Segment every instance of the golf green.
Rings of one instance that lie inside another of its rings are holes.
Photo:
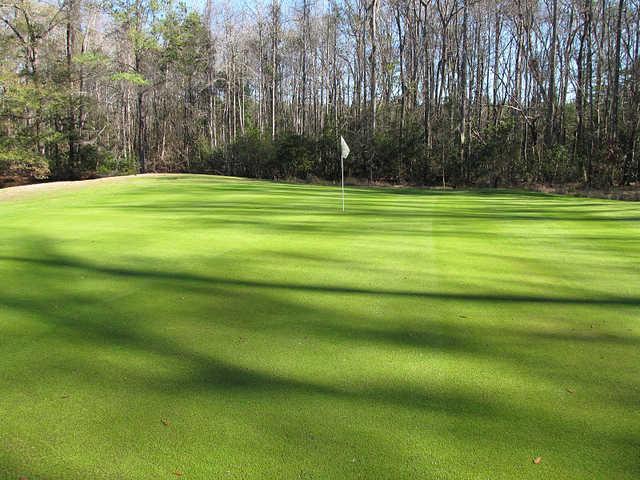
[[[340,190],[333,187],[282,184],[231,178],[187,175],[131,178],[42,191],[0,200],[0,474],[2,479],[303,479],[640,479],[640,204],[513,191],[434,191],[413,189],[347,188],[345,214],[340,211]]]

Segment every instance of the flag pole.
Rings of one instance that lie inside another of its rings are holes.
[[[342,155],[341,156],[341,177],[342,197],[342,210],[344,213],[345,209],[345,203],[344,182],[344,159]]]

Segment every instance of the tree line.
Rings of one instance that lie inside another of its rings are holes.
[[[241,8],[211,0],[198,7],[166,0],[66,0],[62,1],[0,0],[0,175],[60,179],[138,172],[203,172],[276,179],[295,178],[335,180],[339,176],[338,137],[343,134],[353,150],[345,165],[347,176],[358,180],[450,186],[578,183],[603,186],[640,182],[638,132],[640,125],[640,1],[634,0],[311,0],[257,2]]]

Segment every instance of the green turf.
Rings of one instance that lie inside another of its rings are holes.
[[[225,178],[185,176],[133,179],[0,201],[0,479],[174,479],[291,479],[640,479],[640,204],[505,191],[444,192],[397,189],[348,189],[346,214],[339,212],[339,190],[329,187],[277,184]]]

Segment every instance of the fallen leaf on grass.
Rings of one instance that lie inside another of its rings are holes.
[[[565,389],[567,393],[572,394],[576,393],[574,392],[576,391],[570,388],[567,388]]]
[[[535,463],[536,465],[541,463],[542,459],[543,458],[539,456],[537,457],[533,460],[534,465]]]
[[[166,419],[162,418],[164,419],[161,419],[161,423],[165,426],[169,426],[170,424],[170,422]]]
[[[173,472],[174,475],[178,477],[179,477],[183,476],[183,472],[179,470],[177,470]]]

